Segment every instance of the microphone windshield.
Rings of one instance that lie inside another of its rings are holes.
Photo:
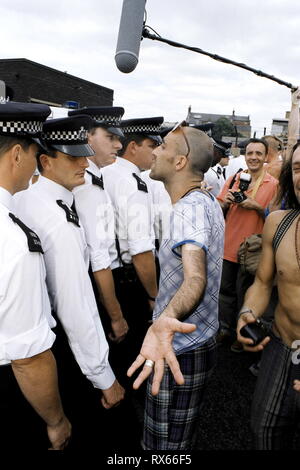
[[[138,62],[140,45],[142,37],[143,24],[146,0],[123,0],[123,4],[116,52],[115,56],[115,60],[117,67],[121,72],[128,73],[132,72],[136,67]]]

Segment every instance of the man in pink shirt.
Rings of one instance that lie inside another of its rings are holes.
[[[246,147],[245,157],[247,168],[245,178],[251,182],[245,191],[240,191],[241,172],[228,179],[217,198],[226,216],[224,254],[223,269],[220,293],[219,312],[221,329],[220,338],[228,337],[232,335],[236,326],[236,316],[242,304],[245,292],[253,282],[254,276],[243,272],[237,258],[237,254],[241,243],[252,234],[261,234],[263,229],[265,216],[264,211],[275,194],[278,181],[265,171],[264,166],[268,149],[266,142],[260,139],[250,139]],[[235,178],[234,183],[231,188],[231,182]],[[239,197],[235,195],[238,191]]]

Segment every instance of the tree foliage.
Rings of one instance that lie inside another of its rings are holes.
[[[224,117],[221,117],[216,121],[214,126],[212,130],[212,137],[216,140],[222,140],[223,135],[224,136],[235,136],[235,129],[233,125],[230,120]]]

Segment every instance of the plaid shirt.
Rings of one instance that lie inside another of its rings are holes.
[[[204,294],[200,302],[185,321],[187,323],[193,323],[197,325],[197,329],[189,334],[176,333],[173,342],[174,351],[177,355],[196,348],[208,341],[208,339],[215,335],[218,329],[218,298],[221,279],[224,239],[224,218],[219,203],[214,197],[197,190],[191,192],[174,205],[168,229],[168,237],[164,236],[159,252],[159,258],[161,270],[159,290],[153,314],[153,319],[158,318],[174,296],[184,280],[184,275],[181,254],[181,245],[188,243],[192,243],[202,248],[206,254],[206,262],[207,282]]]

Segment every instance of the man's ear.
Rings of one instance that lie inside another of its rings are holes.
[[[13,162],[16,166],[20,166],[22,158],[22,148],[20,144],[15,144],[11,149],[11,154]]]
[[[47,155],[43,153],[41,154],[40,154],[38,158],[39,158],[40,163],[43,169],[43,170],[47,170],[51,169],[52,165],[52,161],[53,159]]]
[[[184,168],[187,164],[187,157],[179,154],[180,155],[176,155],[175,159],[175,167],[176,171],[179,171]]]
[[[134,140],[133,140],[128,143],[126,151],[128,151],[128,153],[131,153],[135,155],[137,151],[138,145]]]

